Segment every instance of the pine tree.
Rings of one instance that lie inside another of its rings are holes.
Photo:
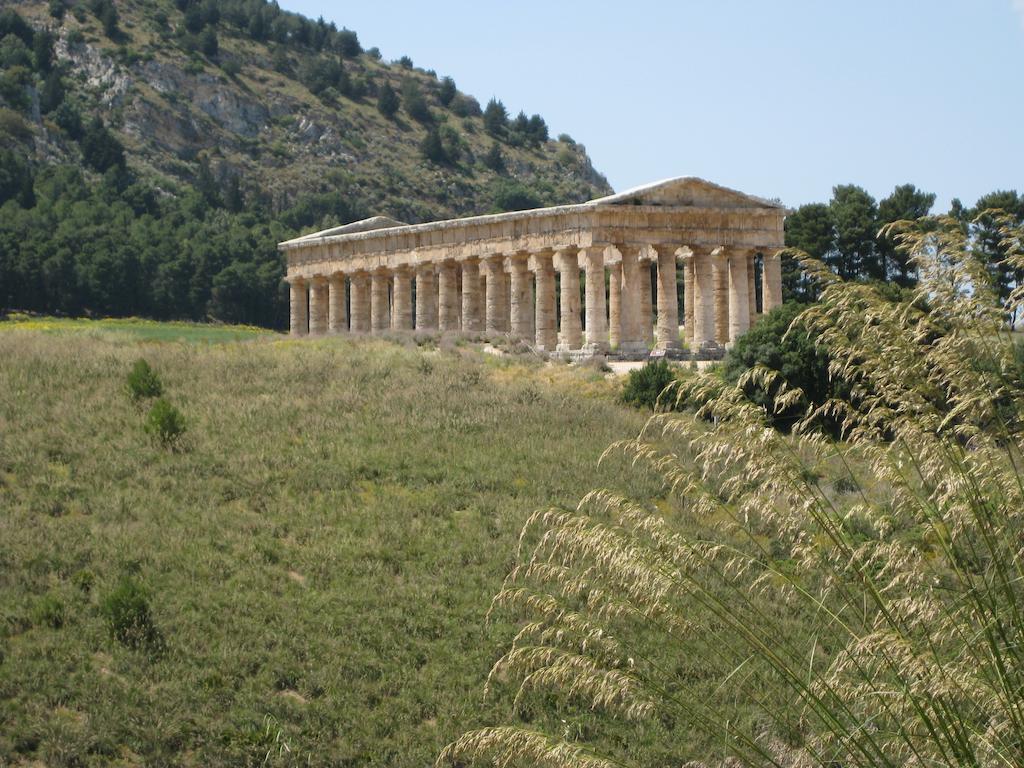
[[[380,89],[378,94],[377,105],[378,111],[388,119],[392,119],[398,111],[400,105],[400,101],[398,96],[387,82]]]
[[[420,146],[421,153],[427,159],[436,163],[445,163],[448,159],[437,127],[431,127],[428,131]]]
[[[505,131],[508,121],[508,114],[506,109],[502,102],[493,97],[484,108],[483,119],[485,130],[492,135],[501,135]]]

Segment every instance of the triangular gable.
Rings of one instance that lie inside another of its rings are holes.
[[[291,239],[282,244],[290,244],[313,240],[338,235],[349,234],[403,226],[407,224],[385,216],[375,216],[369,218]]]
[[[749,195],[718,185],[696,177],[678,177],[640,186],[629,190],[593,200],[588,204],[637,205],[724,208],[784,208],[780,203]]]

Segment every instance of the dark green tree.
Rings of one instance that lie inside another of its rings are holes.
[[[490,147],[483,157],[482,160],[485,166],[498,173],[504,173],[506,169],[504,157],[498,142],[492,142]]]
[[[921,191],[912,184],[905,184],[896,187],[890,195],[879,202],[878,209],[878,224],[880,228],[887,224],[902,220],[915,220],[928,214],[935,202],[935,194]],[[892,238],[880,233],[877,239],[877,249],[882,271],[886,279],[895,280],[900,286],[907,287],[916,282],[913,267],[908,261],[905,253],[897,248]]]
[[[844,279],[862,278],[885,280],[885,274],[877,254],[876,239],[878,228],[878,210],[874,198],[861,187],[854,185],[838,185],[833,188],[833,195],[830,206],[835,232],[835,249],[827,263]]]
[[[438,164],[447,163],[448,159],[437,127],[430,127],[420,145],[421,154],[427,159]]]
[[[336,43],[339,53],[346,58],[354,58],[362,53],[362,48],[359,42],[356,32],[344,28],[337,33],[336,39]]]
[[[62,80],[59,73],[56,69],[52,69],[47,76],[39,96],[40,105],[40,109],[43,114],[49,114],[61,106],[64,100],[65,92]]]
[[[421,123],[427,123],[431,121],[432,117],[426,99],[423,94],[417,81],[411,78],[408,78],[403,81],[402,88],[402,103],[407,113],[411,117]]]
[[[50,72],[53,64],[53,53],[54,37],[48,30],[40,30],[34,34],[33,41],[33,57],[36,70],[44,74]]]
[[[400,104],[400,98],[387,82],[379,90],[378,94],[377,105],[378,111],[388,119],[392,119],[398,111]]]
[[[223,203],[221,197],[220,188],[213,173],[207,156],[202,156],[199,161],[195,184],[195,188],[207,205],[215,208],[220,207]]]
[[[832,394],[831,381],[828,371],[828,357],[816,348],[812,339],[799,328],[787,334],[792,322],[805,306],[795,302],[788,302],[763,316],[751,329],[737,340],[727,354],[723,364],[723,374],[727,381],[735,383],[743,373],[758,364],[780,372],[791,387],[800,387],[804,396],[800,402],[773,414],[774,393],[761,390],[757,385],[750,385],[748,391],[754,400],[766,406],[776,426],[787,429],[809,403],[820,405]]]
[[[125,161],[124,149],[121,144],[107,128],[99,116],[95,116],[85,129],[80,142],[83,158],[88,166],[102,173],[113,167],[125,167]]]
[[[483,121],[485,130],[492,135],[499,136],[503,135],[506,129],[508,122],[508,114],[506,109],[502,102],[494,98],[492,98],[485,107],[483,114]]]
[[[785,243],[787,247],[799,249],[814,258],[828,263],[834,248],[834,227],[831,209],[827,204],[813,203],[801,206],[785,219]],[[814,299],[814,287],[806,280],[800,267],[790,256],[784,256],[782,265],[784,294],[801,302]]]
[[[534,114],[529,118],[528,134],[531,140],[535,144],[541,144],[546,143],[549,139],[549,133],[547,125],[543,118],[538,114]]]
[[[448,107],[451,103],[457,93],[456,83],[452,77],[444,77],[441,82],[438,91],[438,100],[443,106]]]
[[[99,16],[100,21],[103,27],[105,35],[112,40],[116,40],[120,38],[121,34],[119,27],[119,17],[116,8],[111,0],[107,0],[104,4],[103,8]]]
[[[1014,287],[1024,284],[1024,270],[1016,270],[1005,261],[1008,254],[1007,246],[1000,231],[1000,217],[1005,216],[1018,226],[1024,223],[1024,197],[1011,190],[1002,190],[983,195],[969,211],[965,212],[965,219],[970,222],[969,230],[975,240],[975,247],[987,263],[990,274],[1001,298],[1007,298]],[[1015,322],[1019,318],[1013,317],[1010,321]]]
[[[199,49],[205,56],[212,59],[217,57],[219,50],[219,41],[215,29],[211,26],[206,26],[199,36]]]

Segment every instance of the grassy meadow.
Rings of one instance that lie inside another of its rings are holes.
[[[495,722],[508,703],[482,700],[482,681],[514,630],[510,623],[484,623],[484,613],[512,562],[521,525],[535,508],[553,503],[571,506],[594,485],[629,486],[631,494],[649,499],[660,487],[620,461],[596,462],[609,443],[638,433],[646,416],[616,403],[615,386],[596,371],[495,358],[466,347],[337,339],[298,342],[249,330],[111,321],[33,321],[0,324],[0,764],[93,765],[430,765],[441,747],[466,729]],[[142,428],[146,406],[130,400],[124,378],[137,358],[146,357],[163,381],[164,394],[185,416],[188,431],[175,451],[159,446]],[[105,605],[126,582],[145,595],[153,632],[151,641],[131,647],[112,636]]]

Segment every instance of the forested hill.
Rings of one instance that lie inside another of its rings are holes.
[[[510,115],[497,98],[485,104],[458,90],[455,81],[403,59],[386,63],[375,48],[364,49],[356,32],[287,12],[263,0],[52,0],[0,4],[0,309],[225,320],[282,327],[286,314],[276,242],[294,235],[380,213],[408,222],[585,200],[609,192],[608,183],[592,167],[584,148],[565,135],[553,138],[542,116]]]

